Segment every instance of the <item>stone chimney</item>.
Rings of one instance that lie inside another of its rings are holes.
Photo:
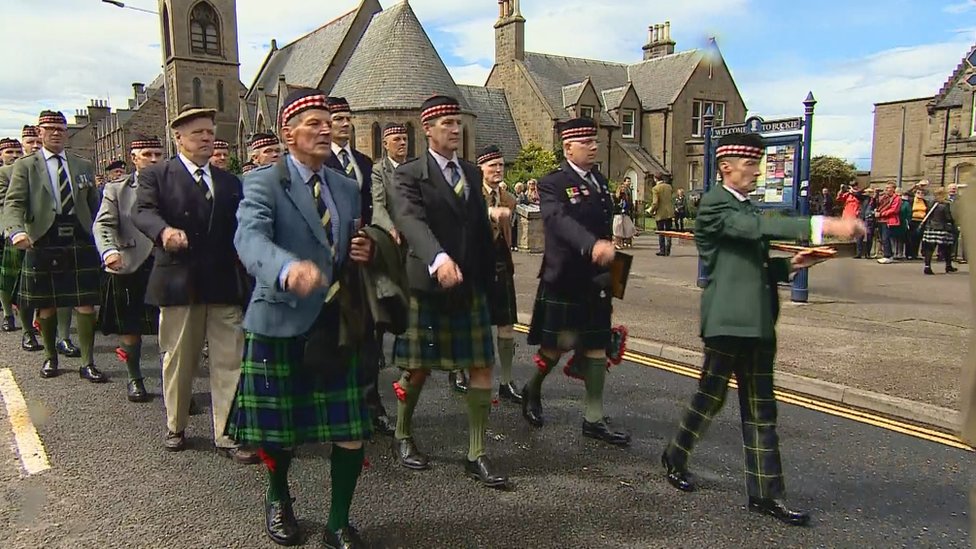
[[[110,112],[110,108],[106,100],[92,99],[88,108],[88,120],[92,123],[96,123],[100,120],[104,119]]]
[[[145,93],[145,87],[143,83],[137,83],[132,83],[133,93],[135,98],[138,99],[139,96]]]
[[[89,124],[89,116],[87,111],[83,109],[76,109],[74,117],[74,124],[79,126],[83,126]]]
[[[673,54],[675,50],[676,43],[671,37],[670,21],[667,21],[663,24],[656,24],[649,27],[649,42],[642,48],[644,60],[654,59]]]
[[[525,19],[520,12],[520,0],[498,0],[499,10],[499,18],[494,25],[495,31],[495,63],[499,64],[514,60],[523,60],[525,51]]]

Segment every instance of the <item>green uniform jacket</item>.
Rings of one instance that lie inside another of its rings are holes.
[[[811,231],[810,219],[805,217],[784,217],[763,215],[750,201],[741,201],[723,186],[716,186],[702,198],[695,226],[695,238],[700,257],[705,267],[708,279],[701,300],[701,337],[731,336],[775,341],[775,325],[779,311],[777,283],[789,281],[790,263],[786,258],[771,259],[769,255],[769,241],[775,239],[808,239]]]
[[[13,165],[13,174],[5,197],[3,222],[8,236],[25,231],[34,243],[39,239],[54,225],[59,197],[55,198],[42,151],[39,151],[17,160]],[[93,222],[93,212],[98,210],[99,194],[94,185],[94,171],[91,162],[66,151],[68,168],[71,179],[75,213],[84,231],[91,234]]]

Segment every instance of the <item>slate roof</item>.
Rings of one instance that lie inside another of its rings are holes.
[[[614,139],[615,143],[634,161],[641,170],[648,174],[655,174],[662,175],[670,173],[649,153],[637,143]]]
[[[975,43],[950,76],[934,99],[933,104],[934,108],[939,108],[960,107],[971,96],[969,91],[960,85],[970,68],[969,62],[966,59],[976,59],[976,45]]]
[[[607,89],[602,91],[602,100],[605,108],[607,111],[618,109],[625,96],[629,85],[625,85],[615,88]]]
[[[504,89],[461,85],[459,100],[467,105],[467,108],[477,116],[475,127],[475,148],[476,152],[489,145],[495,145],[499,147],[508,162],[513,162],[521,148],[521,144],[516,125],[509,108]]]
[[[559,56],[529,52],[524,54],[524,64],[552,110],[560,120],[568,118],[563,99],[563,87],[568,84],[577,83],[589,78],[598,93],[605,89],[618,87],[628,82],[627,65],[595,60]],[[608,116],[606,122],[612,123]]]
[[[401,2],[373,16],[366,31],[329,95],[345,97],[354,110],[419,108],[423,101],[435,93],[458,97],[460,91],[420,23],[408,2]]]
[[[677,53],[654,59],[643,61],[630,65],[627,70],[629,79],[633,84],[644,109],[649,111],[667,108],[673,102],[705,55],[705,51],[696,49]]]
[[[579,83],[569,84],[562,87],[562,107],[567,108],[572,107],[578,103],[586,82],[577,82]]]
[[[290,85],[301,87],[317,87],[351,26],[359,8],[347,13],[287,45],[270,53],[250,89],[247,97],[255,93],[259,85],[263,86],[266,92],[275,89],[279,76],[283,74]]]

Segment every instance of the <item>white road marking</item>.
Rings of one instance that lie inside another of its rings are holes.
[[[0,369],[0,395],[5,404],[8,416],[14,436],[19,457],[28,476],[42,472],[50,468],[50,464],[42,442],[30,417],[27,405],[22,393],[14,378],[10,369]]]

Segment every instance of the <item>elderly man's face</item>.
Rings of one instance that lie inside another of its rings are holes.
[[[2,159],[2,163],[0,165],[8,165],[12,164],[19,158],[23,156],[23,151],[19,148],[8,148],[3,150],[2,154],[0,154],[0,159]]]

